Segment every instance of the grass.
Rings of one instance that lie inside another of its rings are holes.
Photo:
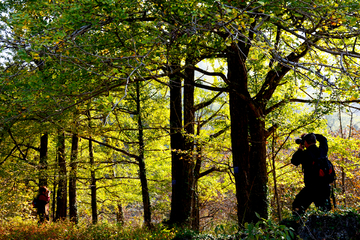
[[[111,239],[152,240],[185,239],[208,240],[223,239],[221,240],[240,239],[245,239],[249,240],[256,239],[286,239],[289,235],[288,228],[281,228],[276,224],[270,220],[263,220],[256,224],[246,224],[243,229],[239,233],[236,226],[218,225],[213,231],[206,233],[201,233],[186,229],[169,229],[161,225],[156,225],[150,229],[141,227],[127,226],[123,226],[118,224],[104,223],[94,224],[96,225],[81,223],[76,225],[68,221],[52,223],[47,223],[38,225],[34,220],[13,220],[8,222],[0,221],[0,240],[16,240],[20,239],[33,240],[41,240],[45,239],[54,240],[64,240],[68,239],[75,240],[107,240]]]
[[[172,229],[167,229],[159,225],[151,229],[149,229],[138,227],[133,228],[131,227],[122,227],[121,225],[105,223],[101,223],[94,225],[81,224],[75,225],[72,223],[67,221],[52,223],[48,223],[39,225],[33,221],[20,221],[4,222],[4,221],[0,223],[0,240],[16,240],[20,239],[33,240],[41,240],[45,239],[58,240],[63,240],[67,239],[72,240],[88,240],[95,239],[93,240],[126,239],[157,240],[170,239],[174,238],[176,234],[176,230]]]
[[[14,218],[10,221],[0,221],[0,240],[44,240],[42,239],[57,240],[69,239],[78,240],[107,240],[111,239],[152,240],[190,239],[195,240],[227,240],[242,239],[246,240],[271,239],[296,239],[305,234],[322,237],[316,239],[322,239],[326,236],[332,236],[336,239],[354,239],[354,237],[360,237],[360,232],[357,230],[360,223],[360,216],[357,209],[337,209],[336,211],[324,213],[316,211],[312,212],[310,211],[303,217],[302,222],[298,221],[290,221],[298,226],[293,229],[291,224],[279,225],[276,221],[269,219],[266,220],[259,217],[259,222],[255,223],[246,223],[240,228],[236,225],[228,223],[216,226],[212,229],[201,233],[187,229],[166,228],[164,225],[158,224],[150,229],[142,227],[129,223],[124,226],[119,224],[107,223],[100,223],[93,225],[90,223],[83,222],[76,225],[68,221],[46,223],[38,225],[35,220],[23,220]],[[339,238],[339,236],[346,236],[349,238]],[[295,233],[294,229],[299,229]]]

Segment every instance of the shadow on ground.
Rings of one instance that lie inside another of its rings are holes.
[[[360,240],[360,215],[352,212],[342,214],[336,214],[336,213],[329,215],[325,214],[323,215],[313,214],[305,219],[300,219],[296,220],[290,219],[286,219],[281,222],[281,224],[294,229],[296,234],[302,239],[307,240],[324,240],[322,239],[330,240],[334,239],[339,240]]]

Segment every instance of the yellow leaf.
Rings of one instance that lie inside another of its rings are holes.
[[[350,101],[351,101],[358,99],[354,96],[353,95],[350,99]]]

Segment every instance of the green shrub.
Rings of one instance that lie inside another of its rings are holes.
[[[215,228],[213,233],[198,233],[194,231],[190,230],[185,230],[179,231],[174,240],[180,239],[203,240],[233,240],[237,239],[252,240],[278,239],[296,239],[297,237],[292,229],[286,226],[280,225],[271,220],[260,219],[257,223],[245,223],[243,227],[239,231],[237,226],[232,226],[220,225]]]

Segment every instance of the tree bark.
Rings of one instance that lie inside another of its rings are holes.
[[[118,204],[117,207],[118,205],[118,211],[116,215],[117,221],[119,224],[123,225],[124,223],[124,214],[122,206],[122,204]]]
[[[274,187],[274,202],[275,202],[279,220],[280,223],[282,220],[281,205],[278,192],[277,184],[276,165],[276,160],[275,145],[276,143],[275,138],[275,134],[273,134],[272,141],[272,149],[271,153],[272,163],[272,168]]]
[[[180,226],[188,225],[188,222],[191,216],[191,196],[187,192],[189,184],[186,174],[184,158],[182,152],[184,148],[184,140],[181,132],[182,128],[182,104],[181,83],[181,79],[178,75],[172,74],[170,77],[170,134],[171,144],[172,166],[172,189],[171,210],[169,224],[176,224]]]
[[[170,223],[185,227],[191,227],[195,230],[199,229],[199,205],[196,191],[199,175],[201,163],[201,158],[194,157],[194,134],[195,114],[196,110],[200,109],[207,106],[213,102],[217,96],[213,99],[195,106],[194,103],[194,80],[195,74],[194,69],[186,67],[184,81],[184,94],[183,98],[184,108],[183,112],[184,116],[184,136],[182,133],[182,105],[181,80],[179,76],[175,75],[170,75],[170,124],[171,138],[172,160],[172,203],[171,208]],[[189,60],[186,65],[191,65],[193,61]]]
[[[184,149],[186,153],[186,164],[188,179],[188,192],[187,194],[191,196],[190,203],[190,214],[191,214],[189,223],[193,230],[199,230],[199,213],[197,193],[197,182],[198,178],[196,177],[195,168],[195,162],[197,158],[194,157],[194,130],[195,118],[194,95],[194,84],[195,70],[188,68],[185,70],[184,87],[184,95],[183,99],[184,105],[184,128],[185,132],[184,143]],[[191,64],[192,62],[188,60],[187,64]]]
[[[228,50],[228,78],[230,85],[229,99],[230,103],[231,133],[231,138],[233,158],[233,169],[235,178],[236,194],[238,209],[238,221],[240,226],[246,222],[256,222],[259,220],[256,215],[255,210],[263,218],[267,219],[267,182],[266,161],[265,128],[263,120],[256,115],[256,104],[253,103],[248,92],[247,80],[247,71],[244,60],[240,57],[241,55],[237,45],[233,44]]]
[[[139,136],[138,134],[139,148],[139,156],[138,160],[139,164],[139,175],[141,184],[144,212],[144,220],[145,226],[150,227],[151,225],[151,210],[150,199],[147,180],[145,163],[144,158],[144,148],[145,146],[144,141],[143,130],[141,112],[140,91],[139,81],[136,84],[136,90],[137,98],[136,100],[137,104],[138,124],[138,130]]]
[[[58,145],[57,149],[58,155],[59,177],[58,183],[57,198],[57,203],[56,220],[65,220],[67,216],[67,173],[65,155],[65,136],[64,132],[60,132],[58,136]]]
[[[91,193],[91,201],[92,219],[92,223],[95,224],[98,222],[97,205],[97,201],[96,176],[94,158],[93,150],[93,146],[92,141],[90,136],[89,143],[89,155],[91,174],[91,181],[90,185]]]
[[[251,113],[249,122],[250,136],[250,172],[251,180],[250,199],[252,212],[253,214],[258,213],[262,218],[267,219],[268,217],[268,186],[267,188],[268,178],[267,172],[266,155],[265,122],[260,118]],[[255,214],[255,219],[252,215],[253,222],[257,222],[259,219]]]
[[[95,224],[98,222],[97,201],[97,184],[96,175],[95,164],[94,153],[92,136],[90,135],[88,139],[89,160],[90,168],[90,179],[91,203],[92,219],[92,223]],[[91,115],[90,109],[87,113],[88,121],[88,126],[90,130],[92,128]]]
[[[57,191],[57,179],[55,174],[54,173],[53,190],[54,194],[52,194],[52,220],[55,221],[56,219],[55,211],[57,203],[56,198],[56,194],[55,194]]]
[[[78,151],[79,136],[78,138],[77,134],[73,134],[72,137],[71,157],[70,161],[70,165],[69,184],[69,209],[70,221],[75,222],[73,223],[78,223],[77,204],[77,187],[76,189],[77,172]]]
[[[47,161],[48,157],[48,134],[46,133],[42,135],[40,139],[40,159],[39,163],[40,167],[39,172],[39,186],[47,186],[48,184],[48,179],[47,171],[48,165]]]

